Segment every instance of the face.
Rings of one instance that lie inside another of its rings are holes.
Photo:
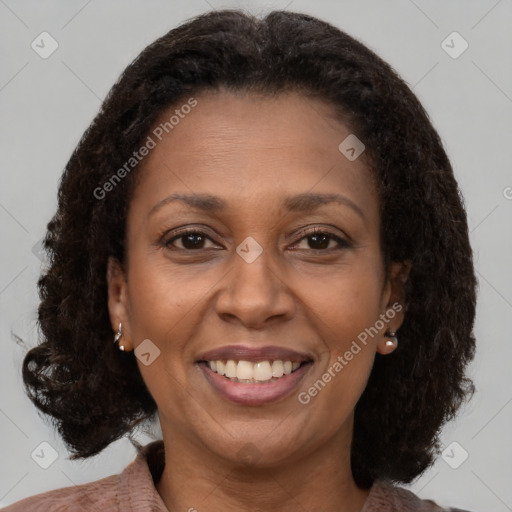
[[[255,465],[272,465],[309,455],[321,446],[349,444],[352,434],[353,411],[369,377],[376,352],[389,353],[384,332],[398,330],[404,314],[395,307],[401,293],[400,264],[393,265],[389,276],[385,276],[379,238],[379,204],[364,153],[352,162],[337,147],[352,132],[335,118],[329,105],[292,92],[275,98],[223,91],[196,96],[197,105],[159,139],[153,134],[156,145],[142,161],[139,180],[127,216],[127,267],[124,275],[112,259],[109,266],[109,309],[114,331],[122,321],[125,350],[138,349],[137,362],[145,382],[158,407],[163,436],[211,457],[235,462],[247,454]],[[162,114],[162,123],[171,118],[177,106]],[[220,375],[223,368],[232,378]]]

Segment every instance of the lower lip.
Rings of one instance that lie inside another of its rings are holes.
[[[220,395],[229,400],[238,404],[247,405],[260,405],[277,401],[287,396],[297,387],[299,383],[312,366],[312,362],[308,362],[300,367],[295,371],[274,381],[260,384],[255,384],[234,382],[227,378],[212,371],[206,363],[202,363],[198,364],[208,381],[212,386]]]

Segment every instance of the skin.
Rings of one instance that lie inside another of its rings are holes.
[[[110,316],[114,332],[122,321],[124,346],[131,351],[147,338],[159,348],[160,354],[148,367],[137,360],[143,379],[157,404],[166,454],[165,471],[156,486],[168,510],[249,511],[360,512],[369,492],[356,487],[349,465],[354,408],[367,382],[376,353],[389,354],[394,348],[386,346],[385,330],[397,331],[403,320],[403,307],[307,405],[299,403],[297,393],[308,390],[350,347],[353,340],[402,299],[407,267],[395,262],[386,277],[380,248],[378,199],[364,154],[351,163],[337,148],[351,130],[336,119],[328,104],[292,92],[275,97],[220,91],[195,96],[199,104],[144,158],[127,217],[127,265],[124,273],[117,262],[110,259],[108,274]],[[315,362],[293,394],[274,403],[257,406],[238,405],[221,397],[210,385],[195,362],[205,350],[236,343],[254,346],[276,345],[311,354]],[[315,211],[286,212],[282,203],[286,196],[312,192],[341,194],[358,206],[364,218],[346,204],[324,203]],[[158,203],[173,193],[214,195],[226,200],[225,210],[204,213],[179,201],[165,203],[148,215]],[[249,235],[259,243],[264,252],[249,265],[235,250]],[[328,238],[325,243],[299,230],[320,227],[349,242],[348,247]],[[170,241],[185,226],[203,231],[207,238],[180,238]],[[241,459],[240,451],[256,453],[251,463]],[[165,121],[174,113],[175,105],[160,118]]]

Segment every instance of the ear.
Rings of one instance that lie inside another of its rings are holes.
[[[123,346],[125,351],[129,351],[133,349],[131,337],[130,319],[128,303],[127,285],[124,272],[118,260],[110,256],[107,265],[107,275],[106,275],[108,290],[108,306],[111,325],[115,334],[118,330],[119,324],[122,323],[122,336],[118,343]]]
[[[385,318],[385,327],[379,335],[377,342],[377,352],[384,355],[391,353],[397,348],[397,345],[389,343],[392,338],[384,334],[387,332],[397,332],[402,324],[405,316],[406,307],[405,300],[405,287],[409,274],[412,265],[410,261],[404,262],[393,262],[390,268],[388,277],[383,290],[381,306],[381,318]]]

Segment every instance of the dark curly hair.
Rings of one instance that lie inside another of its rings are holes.
[[[477,286],[463,200],[442,143],[420,102],[394,69],[364,45],[333,26],[308,15],[276,10],[261,18],[232,9],[201,14],[174,29],[145,48],[119,77],[69,160],[59,184],[57,213],[48,224],[44,244],[49,261],[38,282],[40,300],[38,320],[42,342],[27,353],[22,366],[26,392],[38,409],[48,414],[72,455],[71,460],[93,456],[118,439],[154,418],[158,409],[141,376],[133,352],[121,353],[113,343],[107,303],[106,262],[111,255],[124,265],[126,214],[136,184],[137,168],[132,171],[101,200],[94,193],[133,155],[165,109],[194,94],[220,89],[272,94],[293,91],[324,100],[365,145],[372,175],[378,185],[382,252],[386,270],[392,261],[412,263],[405,289],[406,315],[400,331],[400,348],[391,358],[377,355],[366,389],[356,405],[351,468],[357,485],[367,489],[379,477],[407,484],[430,466],[439,450],[440,428],[475,390],[472,382],[463,372],[474,356],[475,344],[473,333]]]

